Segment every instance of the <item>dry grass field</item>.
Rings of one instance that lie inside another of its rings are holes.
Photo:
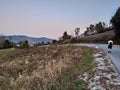
[[[112,30],[113,31],[108,31],[100,34],[88,36],[79,38],[81,41],[86,42],[98,42],[103,43],[111,39],[114,39],[115,35],[114,31]]]
[[[76,77],[86,71],[89,72],[93,73],[91,71],[94,66],[94,64],[92,60],[92,50],[89,48],[77,46],[68,45],[64,46],[60,46],[55,45],[51,46],[47,46],[35,47],[31,47],[31,48],[26,50],[22,49],[13,49],[15,48],[10,49],[0,50],[0,90],[76,90],[85,89],[87,85],[87,83],[83,81],[76,81]]]

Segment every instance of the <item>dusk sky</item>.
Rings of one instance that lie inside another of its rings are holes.
[[[11,35],[25,35],[35,37],[45,37],[57,39],[58,38],[62,35],[64,31],[67,31],[69,34],[73,35],[75,28],[80,27],[81,33],[82,33],[87,29],[85,28],[91,24],[99,23],[97,22],[102,21],[108,24],[112,16],[113,16],[120,5],[120,0],[0,0],[0,34]]]

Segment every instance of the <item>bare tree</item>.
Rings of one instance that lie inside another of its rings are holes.
[[[76,28],[75,31],[75,37],[79,37],[80,35],[80,28]]]

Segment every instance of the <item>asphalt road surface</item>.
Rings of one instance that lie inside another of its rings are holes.
[[[114,45],[112,49],[112,52],[110,53],[107,52],[107,44],[79,44],[81,45],[85,46],[83,45],[91,47],[100,48],[105,52],[106,52],[109,57],[115,66],[119,73],[120,75],[120,46]]]

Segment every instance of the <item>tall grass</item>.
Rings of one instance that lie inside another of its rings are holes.
[[[88,73],[92,69],[94,65],[92,59],[92,53],[91,49],[84,47],[75,46],[71,46],[53,45],[54,46],[49,46],[35,47],[25,50],[22,51],[18,49],[12,49],[0,51],[0,56],[1,54],[0,61],[0,90],[78,90],[86,88],[87,84],[86,82],[77,80],[77,76],[87,71]],[[3,61],[4,59],[4,63]]]

